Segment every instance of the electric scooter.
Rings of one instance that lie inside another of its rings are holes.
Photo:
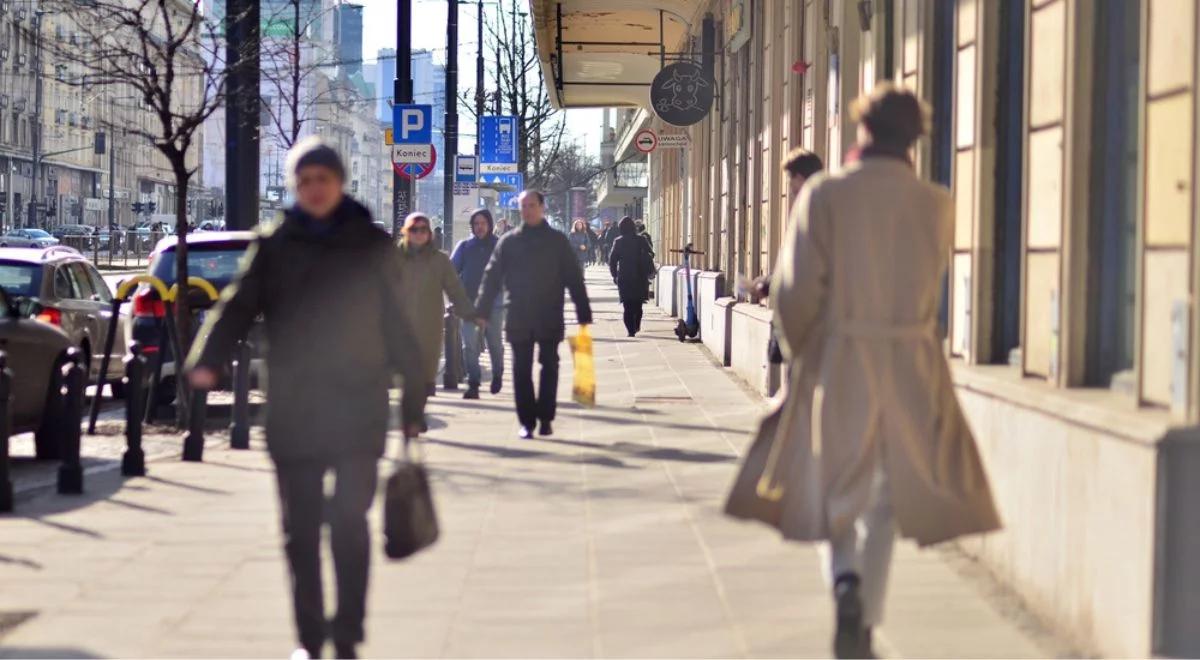
[[[675,329],[675,333],[680,342],[684,342],[688,339],[697,337],[699,330],[699,322],[696,310],[690,268],[690,257],[694,254],[702,255],[705,253],[694,250],[690,242],[681,250],[670,250],[673,252],[682,253],[685,272],[685,277],[687,296],[687,303],[685,317],[680,319]]]

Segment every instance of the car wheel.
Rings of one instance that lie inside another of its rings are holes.
[[[42,412],[42,421],[35,434],[35,448],[36,458],[40,460],[56,460],[61,458],[61,449],[68,428],[66,423],[65,406],[66,400],[62,393],[62,366],[65,362],[65,356],[60,356],[53,364],[44,406]]]

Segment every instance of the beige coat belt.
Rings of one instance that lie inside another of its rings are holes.
[[[936,322],[932,320],[908,324],[891,324],[872,321],[857,320],[853,321],[836,321],[830,325],[829,335],[834,336],[873,341],[889,341],[920,340],[936,337]]]

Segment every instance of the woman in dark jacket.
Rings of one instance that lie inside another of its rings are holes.
[[[589,265],[589,260],[591,244],[590,239],[590,233],[587,227],[586,222],[582,219],[576,219],[573,224],[572,229],[568,237],[575,255],[582,267]]]
[[[644,303],[648,297],[653,256],[648,244],[638,233],[636,225],[631,218],[626,217],[622,219],[619,225],[620,236],[615,241],[609,260],[610,271],[618,287],[620,300],[624,308],[624,321],[629,337],[634,337],[640,330]]]

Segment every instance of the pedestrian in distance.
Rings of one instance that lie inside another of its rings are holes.
[[[602,234],[602,261],[607,262],[609,256],[616,239],[620,235],[619,231],[618,224],[611,221],[605,221],[604,228]]]
[[[805,182],[825,168],[822,161],[816,154],[798,146],[786,155],[782,169],[788,174],[789,186],[789,212],[794,205]],[[750,294],[751,301],[757,303],[769,296],[770,274],[755,279]],[[771,364],[783,364],[784,360],[775,332],[772,332],[768,347],[768,359]],[[786,386],[781,395],[786,395]]]
[[[400,278],[398,286],[416,335],[416,348],[423,365],[424,380],[428,395],[433,396],[436,392],[436,381],[444,338],[445,298],[449,298],[453,315],[468,321],[476,320],[475,309],[449,257],[434,244],[429,216],[415,211],[407,216],[403,225],[400,246]]]
[[[213,389],[234,348],[261,314],[265,322],[266,360],[270,373],[266,430],[267,449],[276,469],[286,553],[291,571],[295,621],[301,646],[296,655],[318,657],[330,634],[339,658],[353,657],[362,639],[371,546],[366,515],[376,492],[377,460],[383,455],[390,417],[389,390],[397,370],[404,376],[403,425],[407,437],[419,434],[425,400],[420,366],[411,347],[416,338],[394,283],[400,278],[397,250],[386,233],[374,225],[367,209],[344,194],[345,168],[336,151],[316,137],[302,140],[287,155],[287,177],[297,201],[274,227],[263,229],[246,254],[240,272],[225,290],[200,330],[185,365],[192,387]],[[321,580],[321,528],[328,517],[337,587],[337,611],[331,623],[326,619]],[[326,503],[323,478],[331,470],[337,478],[332,498]]]
[[[576,218],[573,223],[569,238],[572,249],[582,268],[589,265],[589,258],[591,246],[590,233],[586,225],[586,221],[581,218]]]
[[[955,204],[946,190],[918,178],[909,159],[910,147],[926,132],[927,110],[915,95],[885,82],[855,104],[862,158],[833,175],[818,175],[804,185],[795,207],[769,293],[784,352],[790,361],[790,392],[778,414],[768,415],[746,457],[727,504],[730,515],[764,521],[778,528],[787,540],[823,541],[823,558],[836,606],[835,654],[839,657],[871,657],[871,631],[881,622],[895,533],[924,546],[999,528],[1000,522],[975,442],[957,402],[938,333],[937,314],[942,281],[953,242]]]
[[[652,255],[654,254],[653,239],[648,231],[644,222],[638,220],[636,223],[637,232],[643,239],[651,250]]]
[[[464,395],[464,399],[478,399],[482,376],[480,360],[483,345],[486,344],[491,362],[491,394],[497,394],[502,390],[504,351],[502,332],[505,310],[502,294],[492,308],[486,324],[482,327],[466,320],[462,321],[462,338],[464,359],[468,381],[468,388]],[[454,250],[450,259],[470,300],[477,299],[482,282],[484,271],[499,240],[494,233],[493,216],[489,210],[482,208],[474,211],[469,219],[473,237],[461,241]]]
[[[439,226],[433,230],[433,239],[432,244],[436,250],[445,250],[443,227]]]
[[[592,314],[582,269],[567,237],[550,226],[546,220],[543,194],[535,190],[526,190],[518,197],[523,224],[501,238],[486,269],[476,308],[482,318],[487,318],[503,288],[509,292],[505,332],[512,351],[513,386],[521,439],[530,439],[539,424],[538,432],[545,437],[553,434],[552,423],[556,415],[559,358],[557,350],[565,335],[564,316],[564,289],[568,291],[575,306],[577,323],[582,326],[592,324]],[[535,348],[541,365],[539,388],[535,396],[533,382],[533,364]]]
[[[592,260],[596,263],[603,264],[607,263],[608,254],[603,250],[603,229],[599,228],[591,231],[591,235],[594,259]]]
[[[636,225],[630,217],[624,217],[618,226],[621,234],[616,240],[608,261],[611,274],[618,288],[619,298],[624,310],[623,319],[629,337],[634,337],[640,331],[643,312],[643,306],[649,295],[649,281],[654,271],[653,256],[647,244],[637,233]]]

